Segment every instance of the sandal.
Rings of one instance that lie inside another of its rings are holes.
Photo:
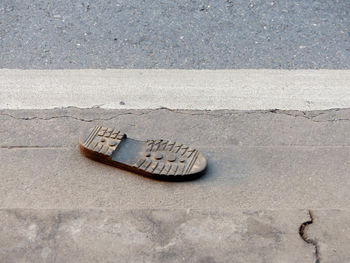
[[[149,177],[155,179],[171,181],[183,181],[195,179],[203,174],[207,166],[207,162],[205,158],[201,153],[194,149],[179,143],[173,142],[166,140],[151,140],[143,141],[127,138],[126,134],[122,133],[116,129],[109,128],[98,126],[85,131],[79,139],[79,146],[82,153],[86,156],[95,160]]]

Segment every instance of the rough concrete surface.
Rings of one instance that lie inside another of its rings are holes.
[[[316,209],[333,213],[334,209],[349,209],[350,140],[348,133],[350,126],[350,109],[307,112],[293,111],[189,111],[164,109],[148,110],[115,110],[66,108],[50,110],[0,110],[0,154],[1,166],[0,203],[1,213],[0,258],[6,262],[34,262],[38,258],[44,262],[223,262],[316,262],[316,256],[326,253],[334,234],[343,236],[338,240],[348,240],[347,232],[327,232],[327,235],[311,234],[326,243],[317,252],[315,244],[305,242],[299,235],[299,227],[310,220],[307,210]],[[183,183],[158,182],[87,159],[78,152],[77,143],[79,131],[97,124],[119,128],[132,138],[143,139],[160,138],[176,140],[198,148],[210,160],[207,174],[195,181]],[[342,258],[348,258],[347,250],[339,243]],[[323,213],[321,222],[328,222]],[[307,225],[307,231],[311,230],[312,223]]]
[[[177,209],[173,210],[157,209],[135,210],[61,210],[4,209],[0,211],[0,261],[9,263],[26,262],[70,262],[74,263],[83,262],[198,262],[206,263],[213,262],[277,262],[313,262],[312,246],[305,243],[296,233],[301,221],[307,219],[307,213],[299,210],[275,211],[245,211],[238,210],[227,212]]]
[[[1,111],[2,126],[0,136],[2,148],[0,152],[4,172],[0,174],[3,182],[0,186],[1,191],[8,193],[0,201],[0,207],[22,207],[49,208],[53,206],[61,208],[82,207],[107,207],[116,208],[125,207],[142,208],[146,206],[161,208],[216,208],[218,202],[224,208],[233,208],[280,209],[321,208],[327,205],[333,208],[342,208],[348,204],[350,138],[347,134],[350,127],[349,110],[340,110],[304,113],[298,112],[268,111],[264,112],[214,111],[210,112],[196,111],[172,111],[164,109],[139,111],[131,110],[124,111],[95,109],[87,110],[71,109],[43,111]],[[80,154],[77,147],[79,131],[96,124],[117,127],[127,133],[129,137],[140,139],[163,138],[174,140],[200,149],[209,159],[209,169],[207,175],[197,181],[181,184],[158,183],[87,159]],[[52,198],[42,198],[49,193]],[[131,200],[129,193],[134,193]]]
[[[350,69],[349,38],[349,18],[350,2],[339,0],[332,1],[258,0],[225,0],[211,1],[207,0],[165,1],[158,0],[134,1],[123,0],[115,1],[106,0],[96,1],[40,0],[36,1],[14,0],[1,0],[0,5],[0,68],[7,68],[130,68],[205,68],[209,69],[228,68],[272,68],[281,69],[309,68]]]

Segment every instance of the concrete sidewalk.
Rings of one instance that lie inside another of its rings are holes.
[[[0,152],[1,168],[0,203],[1,211],[0,262],[227,262],[315,262],[317,257],[321,257],[321,262],[348,262],[350,254],[345,248],[347,243],[328,244],[328,240],[349,240],[349,230],[325,232],[324,223],[335,211],[346,216],[349,209],[350,140],[348,133],[350,126],[350,110],[333,110],[309,112],[289,111],[182,111],[164,109],[152,110],[115,110],[66,108],[50,110],[0,110]],[[206,155],[209,161],[209,169],[205,176],[193,182],[181,183],[158,182],[89,160],[82,156],[77,149],[78,131],[96,124],[117,127],[130,137],[139,139],[158,138],[172,139],[196,147]],[[304,236],[306,242],[299,236],[299,227],[307,221]],[[324,212],[316,214],[310,224],[309,208]],[[328,230],[338,228],[330,223]],[[330,246],[333,253],[327,253]]]

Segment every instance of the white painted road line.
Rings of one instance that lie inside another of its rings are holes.
[[[350,70],[206,70],[126,70],[115,69],[101,70],[97,69],[85,70],[24,70],[0,69],[0,109],[46,109],[60,107],[74,106],[84,108],[99,106],[103,108],[126,109],[144,109],[164,107],[176,109],[207,109],[211,110],[222,109],[251,110],[279,109],[302,110],[319,110],[333,108],[350,108]]]

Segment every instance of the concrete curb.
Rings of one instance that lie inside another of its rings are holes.
[[[321,110],[333,108],[350,108],[350,70],[202,70],[129,70],[109,69],[105,70],[95,69],[73,70],[20,70],[0,69],[0,109],[46,109],[72,106],[84,108],[90,108],[96,106],[103,108],[126,109],[152,109],[162,107],[181,109],[216,110],[220,109],[251,110],[282,109],[295,110]]]

